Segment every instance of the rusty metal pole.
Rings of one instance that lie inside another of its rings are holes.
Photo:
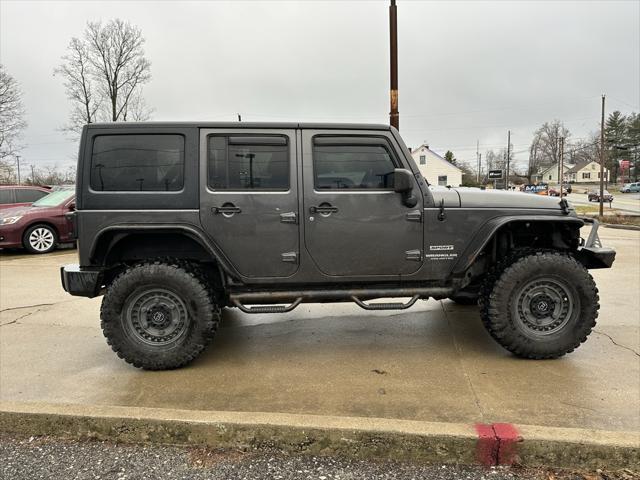
[[[602,95],[601,120],[600,145],[600,181],[599,192],[600,190],[599,199],[599,216],[602,217],[603,215],[603,205],[604,183],[604,174],[605,152],[605,137],[604,133],[605,127],[605,95]]]
[[[389,8],[390,36],[390,125],[399,130],[398,94],[398,77],[397,54],[397,13],[396,0],[391,0],[391,4]]]

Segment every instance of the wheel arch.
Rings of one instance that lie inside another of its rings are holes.
[[[483,253],[489,253],[493,256],[500,254],[506,248],[520,247],[547,248],[570,251],[577,249],[579,242],[579,230],[584,225],[584,221],[576,217],[540,215],[532,215],[530,216],[505,216],[493,218],[484,225],[473,238],[456,263],[452,272],[454,276],[473,276],[471,269]],[[499,242],[504,242],[505,235],[508,244],[500,246]],[[527,245],[526,240],[534,241],[532,245]]]
[[[59,230],[54,224],[49,221],[43,220],[34,220],[24,227],[21,237],[23,245],[24,246],[27,231],[33,227],[40,225],[45,225],[53,230],[56,237],[56,244],[58,243],[60,236]]]
[[[235,273],[232,266],[220,251],[203,237],[196,229],[186,226],[136,225],[119,225],[106,228],[99,232],[90,250],[89,258],[92,265],[97,265],[108,268],[116,264],[152,258],[169,257],[215,264],[220,271],[233,275]]]

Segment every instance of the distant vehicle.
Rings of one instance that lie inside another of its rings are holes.
[[[594,201],[599,202],[600,200],[600,191],[598,190],[592,190],[588,192],[588,200],[589,202]],[[611,194],[606,190],[604,190],[603,193],[603,201],[606,202],[612,202],[614,199],[613,195]]]
[[[634,183],[630,183],[624,184],[620,191],[622,193],[635,193],[640,192],[640,182],[636,182]]]
[[[51,189],[47,187],[41,186],[6,185],[5,185],[0,185],[0,210],[4,210],[9,208],[29,206],[34,202],[51,193]]]
[[[548,195],[551,196],[556,196],[554,197],[560,196],[560,190],[559,186],[555,186],[557,187],[549,187],[548,191]],[[566,195],[571,192],[567,189],[567,188],[563,186],[562,191],[562,195]]]
[[[30,206],[5,209],[0,212],[0,248],[10,248],[23,247],[32,253],[42,254],[53,251],[59,243],[70,242],[74,240],[73,223],[64,215],[75,209],[75,191],[61,190],[49,194],[34,203]]]
[[[548,195],[548,190],[549,186],[545,183],[541,183],[539,184],[526,184],[521,187],[521,191],[528,193],[536,194],[541,195]]]

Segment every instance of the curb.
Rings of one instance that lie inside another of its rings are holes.
[[[633,225],[615,224],[600,224],[603,226],[607,228],[619,229],[628,230],[632,230],[636,231],[640,230],[640,226]]]
[[[640,468],[640,432],[619,432],[505,424],[477,425],[371,418],[323,416],[276,413],[199,411],[133,407],[66,405],[34,403],[0,402],[0,431],[13,434],[62,436],[66,438],[107,440],[128,443],[150,443],[203,446],[246,450],[276,448],[285,452],[319,455],[338,455],[356,458],[381,458],[422,463],[513,464],[593,469],[606,467],[610,469],[628,468],[635,470]]]

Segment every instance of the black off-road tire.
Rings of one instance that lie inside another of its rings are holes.
[[[557,358],[572,351],[585,341],[595,325],[599,308],[598,291],[592,277],[583,265],[569,255],[556,252],[541,252],[512,257],[511,262],[498,265],[485,281],[481,295],[481,317],[488,332],[503,347],[518,356],[531,359],[544,359]],[[542,304],[544,310],[538,308]]]
[[[197,266],[184,262],[163,259],[142,263],[129,267],[118,275],[108,287],[101,306],[101,326],[108,343],[120,358],[136,367],[151,370],[175,369],[189,364],[201,353],[214,337],[220,320],[220,310],[206,280]]]

